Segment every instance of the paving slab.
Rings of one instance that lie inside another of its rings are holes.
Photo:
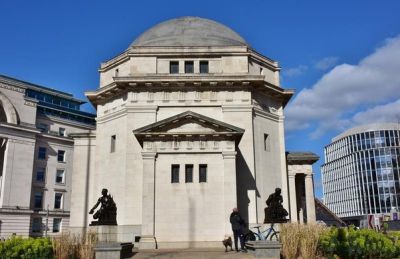
[[[142,251],[138,252],[138,251],[134,252],[132,259],[148,259],[152,258],[161,259],[168,259],[172,258],[183,259],[243,259],[252,259],[256,258],[252,255],[247,253],[232,251],[225,252],[224,249],[218,249],[213,250],[207,249],[193,249],[175,250],[160,249],[156,250],[150,250]]]

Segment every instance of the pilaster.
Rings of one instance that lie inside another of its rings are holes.
[[[232,211],[232,209],[237,207],[236,179],[236,151],[223,151],[222,154],[224,162],[224,208],[226,220],[225,221],[225,236],[227,237],[232,235],[232,231],[231,226],[229,219],[230,214]]]
[[[142,226],[141,237],[139,245],[139,249],[155,249],[156,247],[155,230],[154,226],[155,222],[155,168],[156,152],[142,152],[143,164],[143,185],[142,208]]]

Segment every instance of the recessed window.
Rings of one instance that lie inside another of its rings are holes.
[[[59,136],[66,136],[65,133],[65,128],[61,128],[60,126],[59,131]]]
[[[115,69],[115,75],[114,73],[115,77],[117,77],[119,76],[119,69],[117,69],[119,68]]]
[[[209,62],[207,61],[200,61],[200,73],[209,73]]]
[[[61,231],[61,225],[62,219],[60,218],[54,218],[53,221],[53,233],[57,233]]]
[[[207,165],[205,164],[200,164],[199,167],[199,182],[207,182]]]
[[[45,182],[45,168],[41,167],[40,167],[36,169],[36,176],[35,180],[38,182]]]
[[[62,207],[62,202],[63,194],[61,193],[55,193],[54,205],[54,209],[61,209]]]
[[[32,219],[32,232],[35,233],[40,233],[42,229],[42,218],[40,217],[36,217]]]
[[[185,73],[194,73],[194,62],[192,61],[185,61]]]
[[[193,166],[192,164],[188,164],[186,165],[185,166],[185,182],[188,183],[193,182]]]
[[[63,184],[65,180],[65,170],[63,169],[57,169],[56,174],[56,183]]]
[[[58,162],[65,162],[65,151],[63,150],[58,150],[57,159]]]
[[[179,72],[179,62],[177,61],[170,61],[170,74],[178,74]]]
[[[115,152],[116,142],[116,135],[112,135],[111,138],[111,142],[110,151],[111,153]]]
[[[39,209],[42,208],[43,202],[43,192],[41,191],[35,191],[34,196],[34,207],[35,209]]]
[[[46,148],[44,147],[39,147],[38,154],[38,159],[41,160],[45,160],[46,158]]]
[[[270,151],[270,138],[268,134],[264,134],[264,150],[266,151]]]
[[[171,183],[179,183],[179,165],[172,165],[171,168]]]

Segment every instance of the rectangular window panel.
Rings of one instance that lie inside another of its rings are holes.
[[[186,183],[193,182],[193,165],[189,164],[187,165],[185,165],[185,181]]]
[[[60,183],[60,184],[64,183],[65,177],[65,170],[63,169],[57,169],[56,174],[56,183]]]
[[[39,147],[38,154],[38,159],[41,160],[45,160],[46,158],[46,148],[44,147]]]
[[[209,65],[208,61],[200,61],[200,73],[209,73]]]
[[[207,165],[205,164],[200,164],[199,167],[199,182],[207,182]]]
[[[36,173],[36,181],[39,182],[45,182],[45,168],[39,167],[41,168],[37,168]]]
[[[170,61],[170,74],[178,74],[179,72],[179,62],[177,61]]]
[[[65,151],[61,150],[58,150],[58,153],[57,158],[58,162],[65,162]]]
[[[34,194],[34,208],[36,209],[40,209],[42,208],[43,200],[43,192],[41,191],[36,191]]]
[[[110,151],[111,153],[115,152],[116,140],[116,135],[112,135],[111,138],[111,147]]]
[[[179,165],[172,165],[171,168],[171,183],[179,183]]]
[[[37,126],[38,129],[43,133],[47,133],[49,130],[49,126],[47,124],[43,123],[39,123]]]
[[[65,128],[61,128],[60,126],[59,131],[59,136],[65,136]]]
[[[266,151],[270,151],[270,138],[268,134],[264,134],[264,150]]]
[[[37,218],[33,218],[32,221],[32,232],[35,233],[40,233],[42,229],[42,218],[38,217]]]
[[[53,233],[56,233],[61,231],[61,225],[62,219],[60,218],[54,218],[53,221]]]
[[[185,73],[194,73],[194,62],[192,61],[185,61]]]
[[[63,194],[61,193],[55,193],[54,208],[55,209],[61,209],[62,207],[62,202]]]

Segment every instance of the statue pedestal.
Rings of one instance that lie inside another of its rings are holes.
[[[279,241],[273,241],[263,240],[261,241],[250,241],[245,244],[246,248],[248,249],[249,253],[253,254],[255,257],[268,258],[274,258],[279,259],[280,257],[280,253],[282,245]]]
[[[94,226],[89,226],[90,230],[92,230],[96,232],[98,242],[94,248],[95,254],[95,259],[111,259],[128,258],[132,256],[132,252],[133,244],[130,242],[119,242],[118,226],[114,225],[115,226],[105,225],[98,225]]]

